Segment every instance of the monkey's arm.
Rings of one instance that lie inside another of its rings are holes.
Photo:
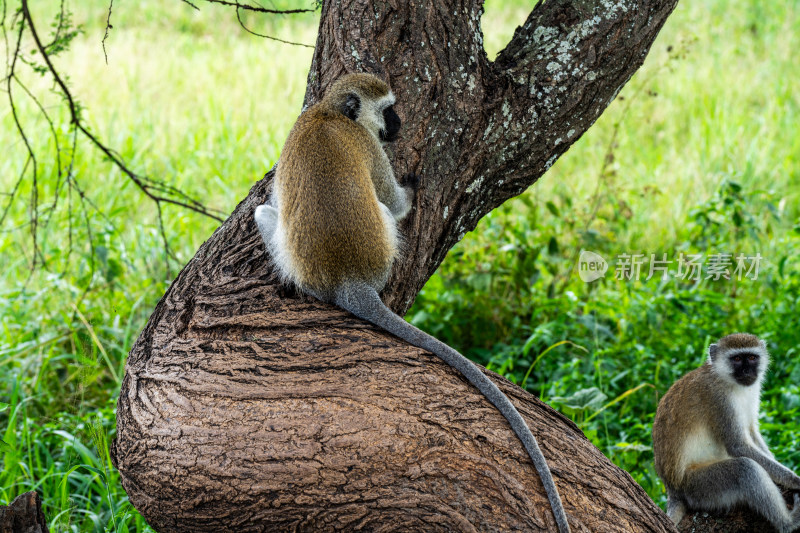
[[[379,157],[372,158],[375,162],[371,171],[371,178],[379,201],[388,207],[390,211],[396,220],[401,220],[407,215],[411,208],[413,195],[417,182],[400,184],[397,181],[388,158],[382,148],[379,149],[381,153]]]
[[[759,463],[767,472],[773,481],[777,484],[783,487],[794,490],[800,490],[800,476],[797,475],[790,469],[778,462],[772,457],[755,448],[751,448],[753,455],[747,456]]]
[[[727,434],[725,443],[728,453],[735,457],[747,457],[757,462],[768,474],[775,483],[783,487],[795,490],[800,490],[800,476],[797,476],[794,472],[777,461],[771,455],[771,453],[766,453],[757,446],[751,444],[745,440],[746,431],[732,431]]]
[[[757,427],[752,427],[750,431],[751,431],[751,437],[757,446],[769,457],[774,459],[774,454],[770,451],[759,430]]]

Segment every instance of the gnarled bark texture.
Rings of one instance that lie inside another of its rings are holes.
[[[131,501],[158,531],[553,531],[555,522],[535,471],[507,422],[479,393],[439,360],[335,308],[279,286],[251,218],[254,208],[268,197],[269,173],[188,263],[156,309],[130,353],[118,406],[118,435],[112,451]],[[480,29],[481,1],[330,0],[323,5],[319,37],[309,76],[307,104],[317,100],[331,81],[345,72],[361,70],[383,74],[395,91],[404,128],[392,155],[397,172],[416,171],[423,179],[413,212],[403,226],[407,254],[398,264],[383,297],[401,315],[453,245],[491,209],[525,190],[591,125],[641,63],[676,0],[550,0],[537,6],[495,62],[488,61]],[[574,531],[675,531],[671,524],[639,486],[595,449],[572,423],[525,392],[492,374],[529,422],[549,462]]]
[[[48,528],[42,510],[41,498],[34,490],[20,495],[16,498],[7,506],[0,506],[0,533],[48,533]]]

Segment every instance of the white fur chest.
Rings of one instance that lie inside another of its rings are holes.
[[[729,397],[733,411],[736,415],[738,424],[749,435],[748,430],[753,429],[757,430],[758,426],[758,419],[760,404],[760,387],[758,383],[748,387],[735,387]]]
[[[682,444],[681,461],[680,470],[684,471],[693,465],[703,464],[720,461],[729,458],[729,456],[723,444],[712,436],[706,427],[696,427],[694,431],[687,435]]]

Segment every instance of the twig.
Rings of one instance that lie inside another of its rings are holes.
[[[38,214],[37,210],[38,206],[38,185],[37,181],[38,171],[38,163],[25,131],[19,120],[13,94],[12,85],[12,80],[15,76],[16,61],[19,56],[22,39],[25,29],[25,19],[19,23],[19,28],[17,42],[6,80],[7,84],[7,92],[14,122],[18,132],[24,143],[29,156],[28,160],[23,168],[20,179],[25,175],[29,163],[32,163],[33,175],[33,184],[31,193],[32,197],[31,232],[34,250],[31,265],[31,269],[35,269],[38,249],[37,234]],[[3,214],[4,219],[13,201],[13,196],[9,199],[9,203]],[[43,254],[39,253],[43,263],[44,264]],[[19,180],[15,186],[15,192],[19,184]]]
[[[75,133],[79,132],[114,163],[145,195],[156,203],[159,215],[159,226],[167,258],[174,258],[164,228],[162,203],[175,205],[201,214],[222,222],[221,211],[208,208],[178,189],[163,182],[139,175],[130,169],[113,149],[107,147],[93,134],[87,128],[81,120],[79,107],[61,76],[54,66],[39,35],[30,13],[27,0],[21,0],[22,19],[19,32],[17,47],[12,59],[7,80],[7,88],[11,92],[11,82],[17,58],[21,59],[20,50],[22,35],[27,27],[38,51],[41,55],[46,67],[67,103],[70,115],[70,124]],[[16,109],[13,103],[13,94],[9,93],[13,113],[18,130],[27,148],[34,167],[34,173],[32,231],[34,242],[34,267],[36,263],[36,253],[45,261],[37,243],[38,195],[37,178],[38,174],[37,161],[23,129],[16,116]],[[92,251],[94,250],[92,234],[86,206],[87,201],[96,211],[97,209],[85,195],[72,174],[72,164],[74,160],[75,139],[73,145],[73,157],[70,162],[70,169],[66,176],[71,189],[75,188],[79,195]],[[106,34],[111,27],[110,20],[113,3],[109,5]]]
[[[107,51],[106,50],[105,43],[109,35],[109,30],[113,28],[111,24],[110,20],[112,13],[113,4],[113,0],[110,0],[104,36],[101,42],[104,54],[106,65],[108,65]]]
[[[239,7],[237,7],[236,11],[237,19],[240,25],[244,30],[252,35],[287,44],[304,47],[310,48],[314,49],[314,46],[296,42],[289,41],[278,38],[271,36],[257,33],[247,28],[241,18]]]
[[[256,12],[280,15],[286,15],[304,13],[310,13],[316,11],[313,9],[305,9],[283,10],[269,9],[258,6],[254,6],[225,0],[204,0],[209,3],[236,7],[237,9],[243,9]]]

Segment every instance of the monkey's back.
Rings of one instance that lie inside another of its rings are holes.
[[[688,373],[672,385],[659,403],[653,425],[653,446],[656,472],[667,487],[673,490],[679,490],[683,484],[686,471],[694,465],[724,459],[727,455],[721,440],[716,434],[715,421],[705,419],[701,413],[721,412],[713,407],[724,401],[713,393],[720,388],[708,386],[713,381],[718,380],[707,363],[700,367]]]
[[[373,284],[385,277],[397,252],[393,220],[384,210],[378,200],[371,177],[372,163],[376,157],[386,157],[381,146],[364,127],[342,115],[326,112],[317,105],[306,111],[298,120],[290,133],[279,160],[275,181],[281,224],[284,228],[286,259],[282,274],[301,288],[327,294],[345,281],[357,280]]]

